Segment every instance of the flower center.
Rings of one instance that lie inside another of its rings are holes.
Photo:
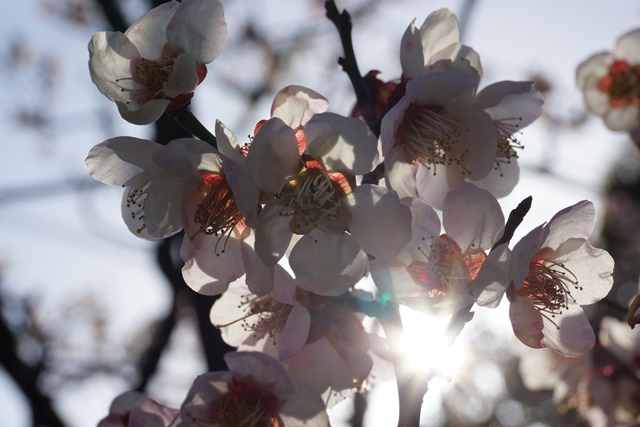
[[[409,266],[409,271],[417,281],[423,283],[428,290],[429,297],[436,298],[448,295],[465,293],[469,291],[469,284],[477,275],[487,256],[483,251],[467,254],[463,254],[457,243],[444,233],[440,237],[431,239],[429,251],[425,252],[422,248],[418,248],[426,256],[426,261],[415,260]],[[426,242],[427,238],[422,238]]]
[[[261,339],[268,336],[274,346],[276,343],[276,335],[280,333],[284,328],[293,307],[293,305],[282,303],[269,296],[257,297],[253,295],[245,295],[241,297],[241,301],[239,306],[245,314],[241,317],[229,323],[221,325],[214,325],[218,328],[223,328],[240,322],[244,331],[248,332],[252,332],[252,337],[256,339]]]
[[[202,177],[204,185],[206,189],[206,194],[202,202],[197,207],[194,217],[194,222],[200,225],[200,229],[191,238],[201,232],[207,235],[213,235],[219,237],[226,236],[225,243],[236,226],[244,223],[244,216],[238,208],[230,188],[223,174],[204,174]],[[219,255],[217,249],[215,254]]]
[[[403,145],[407,162],[414,164],[421,163],[429,170],[433,169],[434,176],[436,174],[438,165],[460,168],[463,174],[470,176],[471,172],[465,165],[465,158],[469,151],[460,148],[460,137],[468,131],[461,124],[436,112],[430,107],[423,107],[415,105],[410,105],[407,110],[397,138],[399,144]]]
[[[284,427],[284,423],[279,416],[279,400],[273,393],[261,389],[254,383],[234,379],[230,385],[227,393],[215,405],[212,411],[210,418],[206,420],[208,425],[235,427]]]
[[[145,202],[148,197],[148,192],[152,179],[151,175],[148,172],[144,171],[131,179],[130,181],[123,185],[123,187],[129,187],[126,198],[126,206],[129,210],[132,219],[141,221],[141,226],[135,230],[139,235],[146,228],[146,224],[144,222],[144,208]]]
[[[347,228],[346,219],[341,200],[341,194],[346,193],[345,189],[350,187],[345,176],[338,173],[327,173],[316,161],[308,161],[307,166],[298,176],[285,185],[279,196],[288,209],[280,215],[291,216],[290,229],[297,234],[307,234],[316,228],[327,232],[336,233],[344,232]]]
[[[540,259],[533,259],[530,263],[528,276],[524,279],[524,284],[522,288],[516,292],[516,295],[527,297],[538,311],[549,320],[557,315],[562,314],[562,310],[567,309],[570,300],[576,301],[571,294],[571,290],[582,290],[583,288],[579,286],[577,277],[561,263]],[[559,326],[552,321],[557,327]]]
[[[609,73],[600,80],[598,88],[609,96],[609,102],[612,107],[620,108],[625,107],[630,104],[635,105],[640,105],[640,65],[630,66],[627,62],[618,60],[613,62],[610,67]]]

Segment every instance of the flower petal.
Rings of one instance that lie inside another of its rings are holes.
[[[286,323],[278,338],[278,344],[279,352],[278,356],[279,360],[284,361],[292,357],[305,344],[308,339],[311,319],[308,310],[302,305],[296,302],[293,306]]]
[[[445,167],[438,167],[436,173],[422,165],[418,165],[416,173],[416,187],[419,197],[425,201],[435,209],[442,209],[446,195],[464,181],[464,175],[457,169]]]
[[[580,306],[576,304],[569,304],[568,308],[564,309],[561,315],[557,315],[553,320],[543,317],[544,328],[543,329],[544,338],[541,340],[541,344],[545,347],[559,352],[566,357],[576,357],[581,355],[595,346],[595,335],[591,326],[584,312]]]
[[[313,115],[327,111],[329,102],[326,98],[311,89],[301,86],[292,85],[286,87],[279,91],[274,100],[271,109],[271,116],[280,118],[284,123],[293,129],[296,130],[307,123]]]
[[[400,53],[400,60],[403,72],[403,76],[408,79],[417,77],[424,74],[425,64],[425,59],[420,31],[414,26],[415,20],[410,23],[401,40]]]
[[[479,187],[487,190],[497,198],[501,198],[510,194],[519,181],[520,170],[517,158],[511,158],[509,161],[500,163],[499,168],[495,168],[487,175],[477,180],[473,180],[473,183]]]
[[[258,217],[255,248],[256,252],[262,261],[268,266],[274,266],[281,259],[288,247],[293,234],[289,227],[290,217],[286,216],[282,214],[284,208],[279,201],[274,199],[267,202]]]
[[[615,49],[615,53],[617,57],[623,59],[631,64],[636,64],[640,63],[640,30],[636,29],[626,33],[618,38]]]
[[[160,5],[150,10],[131,25],[124,34],[138,49],[143,58],[151,60],[156,60],[161,56],[163,49],[167,42],[166,33],[167,26],[179,6],[178,2],[174,0]]]
[[[385,171],[385,181],[388,188],[398,193],[399,197],[416,197],[417,191],[416,174],[419,168],[417,165],[413,165],[406,161],[405,153],[403,147],[395,147],[390,150],[384,159]]]
[[[194,92],[199,83],[199,77],[197,72],[195,58],[188,53],[184,53],[177,56],[174,61],[173,71],[169,79],[163,84],[163,91],[166,96],[170,98],[175,98],[181,95]]]
[[[159,144],[148,140],[130,137],[117,137],[105,141],[93,147],[90,151],[85,161],[91,175],[95,179],[108,185],[124,185],[137,175],[146,170],[156,172],[157,168],[151,160],[152,155],[163,147]]]
[[[594,226],[595,218],[595,209],[593,203],[587,200],[583,200],[556,213],[545,227],[549,231],[543,243],[542,247],[546,247],[556,250],[562,243],[571,238],[586,239],[590,237]]]
[[[612,108],[605,114],[604,119],[605,125],[610,129],[616,131],[630,131],[640,126],[640,107],[634,105],[630,105],[623,108]]]
[[[541,343],[544,337],[542,332],[543,328],[543,317],[530,301],[525,297],[517,297],[510,303],[509,314],[515,336],[524,344],[533,348],[540,348],[544,347]]]
[[[116,102],[118,110],[122,118],[133,124],[140,125],[151,124],[158,120],[166,110],[171,101],[164,99],[156,99],[140,104],[134,102],[124,103],[120,102]]]
[[[533,86],[533,82],[524,82],[502,81],[488,86],[478,93],[472,103],[478,108],[487,112],[494,121],[508,126],[514,130],[521,129],[534,121],[541,115],[542,111],[543,100],[542,96]]]

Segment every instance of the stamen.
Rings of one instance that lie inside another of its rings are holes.
[[[524,146],[515,136],[521,125],[515,121],[523,121],[522,117],[509,117],[494,122],[497,129],[497,142],[498,140],[495,164],[495,169],[500,171],[500,176],[504,175],[502,171],[502,164],[510,164],[513,158],[519,158],[518,154],[516,150],[523,150]]]
[[[146,228],[146,224],[144,224],[144,204],[148,197],[148,192],[152,179],[151,175],[148,172],[144,171],[131,179],[130,181],[123,185],[123,187],[129,187],[126,198],[126,206],[130,211],[131,218],[141,221],[141,226],[135,230],[139,235]]]
[[[428,107],[410,106],[405,114],[405,118],[400,128],[398,142],[403,145],[407,161],[413,164],[420,163],[436,174],[438,165],[460,168],[463,174],[470,176],[471,172],[465,164],[465,159],[469,151],[460,149],[460,138],[469,131],[456,121],[442,115]]]

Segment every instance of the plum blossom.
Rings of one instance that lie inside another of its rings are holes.
[[[406,84],[406,93],[394,107],[383,117],[380,136],[386,171],[387,185],[403,197],[420,197],[435,208],[440,209],[447,193],[466,179],[477,180],[488,175],[494,167],[497,150],[497,131],[492,119],[487,113],[474,106],[471,102],[475,94],[479,79],[478,72],[465,61],[454,64],[449,61],[441,61],[428,74],[412,79]]]
[[[98,427],[136,427],[140,426],[149,427],[167,427],[174,422],[178,421],[179,417],[178,410],[166,407],[156,402],[152,399],[144,395],[134,392],[126,392],[114,399],[110,407],[109,414],[98,423]]]
[[[354,298],[347,294],[339,297],[320,296],[297,287],[294,279],[281,266],[276,266],[276,286],[271,294],[261,297],[251,294],[246,287],[239,283],[233,285],[214,304],[211,311],[211,322],[221,330],[223,338],[227,344],[237,347],[241,351],[257,350],[273,356],[282,362],[292,378],[303,381],[335,403],[339,400],[335,394],[358,387],[366,380],[372,370],[371,343],[374,338],[363,329],[362,316],[355,309]]]
[[[495,196],[499,198],[509,195],[519,180],[518,151],[524,148],[523,144],[518,140],[517,133],[540,117],[542,111],[543,99],[541,94],[533,86],[533,82],[502,81],[490,85],[482,89],[474,98],[472,103],[479,109],[485,111],[493,120],[497,133],[497,147],[494,170],[485,177],[475,180],[476,185],[489,190]]]
[[[115,102],[122,117],[133,124],[148,124],[157,120],[165,111],[179,108],[189,103],[197,86],[206,77],[206,65],[214,60],[222,51],[226,42],[226,25],[222,4],[217,0],[184,0],[180,3],[175,0],[152,9],[136,21],[124,34],[119,32],[101,32],[94,34],[89,44],[89,67],[92,79],[100,91],[109,99]]]
[[[220,426],[275,427],[325,427],[329,425],[324,403],[319,394],[302,382],[294,382],[278,361],[262,353],[254,352],[226,353],[224,359],[230,371],[207,373],[197,377],[180,409],[181,419],[171,427],[216,427]]]
[[[326,295],[340,295],[365,275],[367,263],[365,252],[377,257],[389,257],[395,255],[409,239],[409,211],[399,203],[398,196],[380,186],[368,185],[355,186],[355,176],[371,172],[377,163],[378,154],[376,139],[366,125],[357,119],[343,117],[333,113],[318,113],[306,118],[317,109],[304,107],[310,97],[305,96],[296,114],[288,114],[287,122],[276,116],[263,123],[255,137],[247,158],[247,168],[257,186],[265,193],[276,196],[266,202],[258,217],[255,248],[258,255],[266,265],[273,266],[281,259],[295,235],[302,236],[291,249],[289,262],[302,288]],[[388,227],[370,227],[383,221]]]
[[[446,8],[442,8],[431,13],[418,30],[414,24],[415,20],[411,22],[404,34],[401,42],[400,57],[404,78],[409,79],[421,76],[429,72],[429,66],[440,60],[445,59],[455,61],[462,59],[468,60],[481,76],[482,72],[479,55],[471,48],[460,43],[460,34],[458,22],[456,16]]]
[[[497,201],[487,190],[481,189],[469,183],[462,183],[456,190],[449,193],[444,201],[443,220],[445,234],[440,234],[440,220],[432,207],[417,199],[408,198],[401,200],[412,209],[412,240],[395,260],[388,262],[373,262],[372,267],[372,277],[381,291],[388,294],[399,303],[432,314],[451,314],[459,308],[474,302],[473,290],[480,280],[489,280],[489,274],[479,274],[487,258],[485,251],[491,248],[500,236],[504,227],[504,217]],[[493,251],[489,256],[493,259],[502,251]]]
[[[152,240],[168,237],[184,229],[186,233],[181,253],[186,263],[182,273],[186,281],[194,290],[206,294],[218,294],[224,291],[230,282],[242,276],[247,268],[254,274],[247,280],[254,291],[262,294],[270,291],[269,278],[263,275],[256,257],[249,244],[252,234],[239,207],[253,203],[256,211],[258,191],[249,178],[243,176],[241,165],[235,164],[243,158],[225,138],[226,127],[218,122],[221,149],[234,158],[226,157],[203,141],[189,138],[177,139],[164,146],[148,140],[128,137],[113,138],[95,146],[85,160],[91,175],[101,182],[112,185],[122,185],[125,189],[122,204],[123,217],[131,232],[140,237]],[[224,174],[225,169],[234,173]]]
[[[593,204],[588,201],[582,201],[558,212],[549,222],[534,229],[516,244],[511,255],[507,295],[510,302],[510,316],[515,336],[525,344],[534,348],[548,348],[557,351],[565,356],[578,356],[594,346],[595,336],[581,305],[596,303],[607,295],[612,286],[613,258],[605,251],[591,246],[587,240],[593,229],[595,214]]]
[[[595,54],[580,64],[577,69],[576,74],[577,85],[582,90],[587,108],[592,113],[602,117],[606,126],[611,130],[620,131],[631,131],[637,129],[640,125],[640,30],[636,29],[623,35],[617,40],[614,52],[602,52]]]

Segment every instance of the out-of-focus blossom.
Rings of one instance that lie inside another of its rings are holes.
[[[319,394],[303,383],[293,381],[278,361],[262,353],[252,352],[226,353],[224,359],[230,371],[206,373],[196,378],[180,410],[181,420],[171,427],[257,426],[274,427],[325,427],[329,425],[324,403]]]
[[[174,0],[154,8],[137,20],[124,34],[119,32],[101,32],[94,34],[89,44],[90,59],[89,66],[93,82],[106,97],[117,104],[119,112],[124,119],[135,124],[148,124],[157,120],[165,111],[182,107],[189,103],[197,86],[206,77],[206,65],[214,60],[222,51],[226,42],[226,25],[222,4],[217,0],[184,0],[180,3]]]
[[[473,181],[478,185],[489,190],[495,196],[499,198],[509,195],[519,180],[518,153],[523,147],[517,136],[519,131],[533,122],[542,114],[543,97],[534,87],[533,82],[502,81],[488,86],[482,90],[474,97],[473,105],[489,114],[494,122],[497,132],[497,149],[494,170],[485,177]]]
[[[179,418],[179,414],[178,410],[166,407],[143,395],[135,392],[126,392],[115,398],[110,407],[109,414],[98,423],[98,427],[167,427],[173,422],[178,422]]]
[[[376,139],[363,122],[354,118],[347,118],[331,113],[318,113],[307,119],[306,115],[317,110],[313,108],[300,108],[283,115],[276,108],[274,117],[262,124],[254,139],[247,160],[247,167],[257,186],[266,194],[273,194],[274,198],[267,201],[259,216],[256,231],[256,252],[266,265],[273,266],[280,260],[289,246],[294,234],[302,236],[294,245],[289,258],[291,267],[303,288],[323,295],[340,295],[365,275],[367,263],[365,252],[377,257],[391,257],[398,253],[409,238],[409,211],[399,203],[398,196],[382,187],[371,185],[355,186],[355,176],[370,172],[377,164],[378,152]],[[309,97],[304,97],[301,107],[308,102]],[[382,222],[386,227],[372,227]],[[277,115],[284,116],[286,122]]]
[[[606,296],[612,287],[614,261],[606,251],[592,247],[587,240],[593,230],[595,215],[593,204],[588,201],[582,201],[559,212],[546,224],[537,227],[516,244],[512,252],[507,295],[510,301],[510,317],[515,335],[525,344],[534,348],[547,348],[555,350],[566,356],[579,356],[595,345],[595,336],[581,305],[593,304]]]
[[[447,9],[443,8],[435,11],[430,14],[419,29],[414,26],[415,20],[411,22],[404,35],[401,42],[400,57],[404,78],[409,79],[421,76],[428,72],[428,67],[443,59],[455,61],[462,59],[468,60],[481,76],[482,72],[479,55],[473,49],[459,43],[460,35],[458,22],[456,16]]]
[[[412,209],[412,240],[395,260],[388,262],[373,261],[372,266],[372,275],[379,289],[390,294],[399,303],[433,314],[450,314],[457,309],[474,302],[473,288],[479,285],[477,280],[489,280],[489,274],[479,274],[487,258],[485,251],[491,248],[500,236],[504,227],[504,217],[497,201],[487,190],[481,189],[469,183],[462,183],[455,191],[449,192],[444,202],[443,219],[445,234],[440,235],[440,221],[434,209],[417,199],[406,198],[402,200]],[[501,251],[496,251],[489,256],[496,258]]]
[[[640,321],[640,293],[632,301],[628,310],[626,320],[629,326],[633,329]]]
[[[258,350],[271,355],[281,360],[292,378],[303,381],[325,396],[359,387],[367,378],[372,368],[371,347],[371,336],[364,329],[361,315],[355,311],[354,297],[347,295],[336,297],[321,296],[300,289],[288,273],[277,265],[276,270],[276,283],[273,293],[260,297],[253,296],[246,287],[240,284],[231,286],[214,305],[211,311],[211,322],[222,330],[223,339],[230,345],[235,346],[240,350]]]
[[[243,241],[252,236],[237,205],[249,205],[253,199],[255,219],[257,204],[257,189],[248,177],[244,178],[235,162],[200,140],[188,138],[174,140],[165,146],[147,140],[128,137],[121,137],[108,140],[94,147],[85,160],[92,176],[103,183],[125,187],[122,205],[123,219],[133,234],[146,239],[160,239],[173,235],[184,228],[186,235],[181,253],[186,263],[183,274],[187,283],[197,291],[206,294],[218,294],[224,291],[230,282],[243,275],[248,265],[256,266],[255,273],[247,282],[256,293],[264,294],[270,291],[269,279],[261,273],[253,249]],[[230,155],[242,156],[232,148],[224,133],[226,129],[219,123],[220,146]],[[226,166],[235,173],[226,176],[222,168]],[[236,200],[234,192],[242,196]]]
[[[477,180],[486,176],[493,170],[496,159],[497,145],[497,130],[490,115],[471,104],[480,78],[477,72],[466,60],[454,65],[449,61],[439,61],[438,66],[427,74],[410,80],[406,86],[406,93],[400,100],[384,117],[381,124],[381,134],[382,152],[385,158],[387,184],[402,197],[420,197],[435,208],[440,209],[447,193],[466,179]]]
[[[603,118],[605,124],[609,129],[617,131],[631,131],[637,129],[640,125],[640,30],[633,30],[623,35],[617,40],[614,52],[603,52],[595,54],[580,64],[576,73],[577,85],[583,92],[586,105],[589,111]]]

